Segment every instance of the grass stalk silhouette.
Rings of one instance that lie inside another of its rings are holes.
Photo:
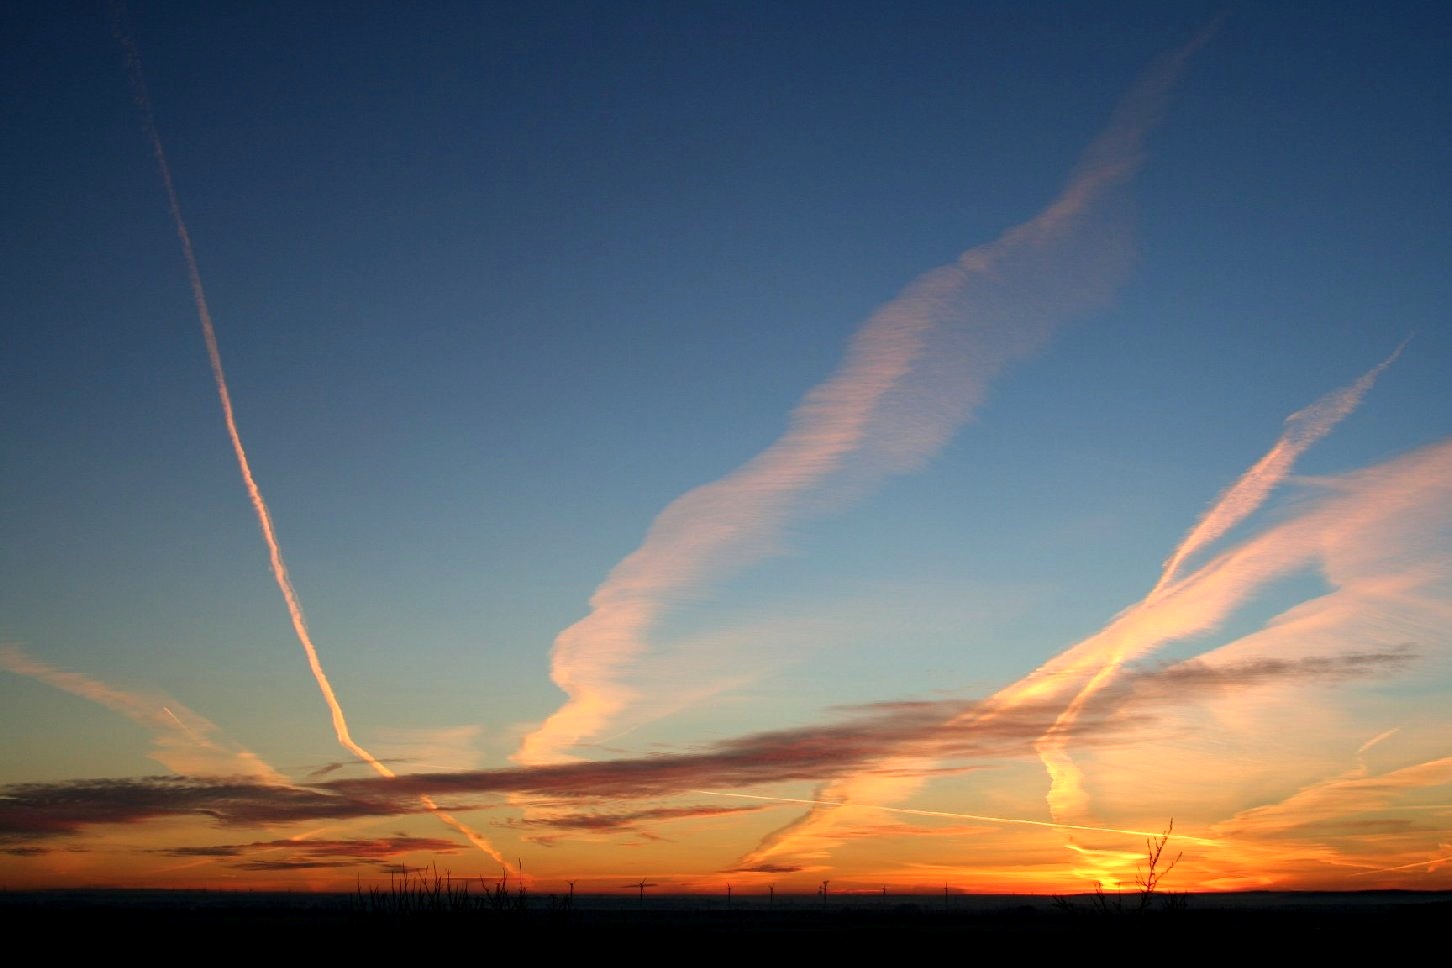
[[[353,904],[353,911],[357,916],[371,920],[434,918],[454,919],[469,916],[524,915],[529,908],[529,891],[523,884],[511,889],[507,870],[492,886],[482,877],[478,878],[482,889],[476,892],[468,879],[455,879],[448,871],[440,874],[435,866],[430,872],[401,868],[391,871],[387,887],[358,885]],[[555,912],[567,911],[573,904],[573,884],[566,899],[551,899],[550,910]]]

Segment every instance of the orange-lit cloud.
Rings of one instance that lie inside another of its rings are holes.
[[[1321,492],[1292,518],[1246,540],[1120,614],[1102,630],[1065,651],[1034,672],[957,717],[956,726],[986,728],[996,719],[1029,703],[1064,710],[1081,696],[1075,717],[1056,716],[1055,746],[1038,741],[1039,755],[1049,752],[1051,814],[1058,820],[1080,815],[1088,808],[1078,768],[1067,758],[1067,730],[1078,723],[1089,702],[1111,679],[1106,674],[1167,644],[1210,632],[1272,582],[1317,565],[1338,591],[1293,614],[1295,623],[1277,622],[1242,642],[1283,643],[1295,637],[1343,660],[1370,645],[1389,655],[1407,642],[1405,628],[1359,628],[1360,636],[1311,636],[1312,628],[1367,620],[1421,601],[1421,636],[1436,635],[1432,622],[1446,611],[1437,595],[1417,595],[1417,581],[1436,581],[1446,574],[1436,543],[1452,504],[1452,443],[1442,442],[1371,469],[1320,482]],[[824,788],[821,800],[895,804],[918,789],[936,758],[907,745],[863,775],[839,780]],[[742,861],[749,866],[800,853],[817,856],[842,844],[835,816],[840,807],[820,807],[770,836]],[[1274,649],[1223,648],[1203,659],[1211,668],[1223,661],[1276,658]],[[1280,658],[1312,658],[1304,647],[1280,653]],[[1078,730],[1076,737],[1092,736],[1094,730]]]
[[[1436,790],[1444,794],[1452,791],[1452,756],[1407,766],[1381,774],[1369,775],[1363,765],[1348,774],[1314,784],[1277,803],[1262,805],[1243,811],[1216,827],[1227,836],[1263,835],[1290,831],[1305,831],[1392,806],[1407,794]]]
[[[1161,594],[1187,558],[1206,548],[1260,508],[1272,492],[1292,470],[1296,459],[1356,408],[1382,372],[1400,355],[1405,343],[1382,362],[1348,386],[1339,389],[1286,418],[1286,430],[1267,453],[1213,503],[1165,563],[1161,577],[1145,599],[1122,614],[1131,618]],[[1101,662],[1068,703],[1053,727],[1040,740],[1036,748],[1052,780],[1047,799],[1051,813],[1057,819],[1082,815],[1087,806],[1083,775],[1068,752],[1068,731],[1090,699],[1111,682],[1129,656],[1123,648],[1116,647],[1102,656]],[[1092,665],[1097,658],[1089,653],[1084,661]]]
[[[168,817],[201,816],[225,826],[379,818],[429,812],[419,797],[446,798],[450,809],[475,810],[488,805],[478,797],[520,794],[542,799],[560,813],[508,823],[526,828],[582,831],[635,826],[651,821],[722,815],[733,811],[708,804],[623,809],[618,802],[688,795],[706,795],[784,804],[820,804],[817,800],[741,793],[742,788],[802,780],[822,780],[870,769],[887,784],[922,776],[893,772],[891,752],[912,748],[937,757],[976,760],[1030,757],[1034,742],[1056,715],[1056,707],[1026,705],[1001,717],[976,722],[960,713],[973,704],[946,702],[889,703],[857,709],[851,717],[833,723],[759,733],[719,742],[698,752],[529,767],[334,780],[284,787],[227,778],[164,777],[13,785],[0,789],[0,840],[21,847],[98,824],[127,824]],[[1342,680],[1398,667],[1403,654],[1354,654],[1338,660],[1267,662],[1208,670],[1186,667],[1137,673],[1104,695],[1103,707],[1091,705],[1080,722],[1082,742],[1099,747],[1132,746],[1162,711],[1210,691],[1283,680]],[[862,811],[1037,828],[1094,830],[1132,836],[1145,835],[1142,829],[1065,825],[1038,819],[909,808],[859,801],[850,805]]]

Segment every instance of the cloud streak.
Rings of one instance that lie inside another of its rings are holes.
[[[284,602],[296,636],[303,649],[310,669],[328,709],[338,743],[369,766],[382,777],[392,777],[393,771],[352,738],[342,706],[324,670],[286,566],[270,512],[252,470],[237,424],[212,318],[189,231],[183,216],[172,174],[155,119],[136,44],[130,34],[121,2],[112,0],[113,31],[124,52],[133,95],[165,192],[169,211],[181,246],[190,286],[227,432],[250,501],[257,517],[268,552],[271,571]],[[450,815],[424,803],[443,821],[507,868],[506,860],[486,839]]]
[[[18,785],[0,789],[0,846],[12,856],[32,856],[54,840],[92,827],[191,817],[230,827],[413,815],[428,812],[423,796],[452,811],[479,809],[500,796],[519,795],[564,804],[742,792],[776,783],[854,778],[839,785],[850,797],[815,796],[815,810],[734,867],[781,871],[803,864],[789,857],[859,833],[863,809],[938,820],[1040,824],[1089,836],[1136,827],[900,807],[896,802],[929,775],[1012,759],[1026,760],[1083,679],[1055,674],[1057,660],[1015,689],[1011,705],[994,696],[980,701],[891,702],[840,710],[836,722],[746,735],[687,753],[506,769],[345,779],[288,787],[248,779],[168,777]],[[1115,632],[1151,651],[1158,643],[1210,628],[1269,581],[1316,562],[1340,590],[1299,607],[1255,635],[1201,657],[1168,666],[1127,670],[1086,702],[1070,733],[1079,749],[1135,757],[1145,736],[1164,736],[1165,716],[1217,697],[1242,698],[1252,689],[1339,683],[1396,673],[1427,658],[1415,625],[1345,627],[1348,616],[1411,608],[1452,504],[1452,441],[1444,441],[1375,467],[1323,481],[1294,516],[1222,553],[1171,586],[1155,606]],[[1236,845],[1211,872],[1228,884],[1245,884],[1246,870],[1266,872],[1284,852],[1273,839],[1344,836],[1402,838],[1409,846],[1364,856],[1393,856],[1415,866],[1425,835],[1346,825],[1383,810],[1446,792],[1446,760],[1435,760],[1371,776],[1342,776],[1291,798],[1284,806],[1246,811],[1212,833]],[[630,810],[615,806],[585,811],[551,829],[548,820],[524,825],[562,835],[670,819],[651,810],[695,809],[671,805]],[[1336,864],[1368,867],[1328,846],[1305,844],[1303,869]],[[341,866],[344,858],[247,858],[248,863]],[[154,702],[148,708],[157,726],[192,741]],[[1087,851],[1081,863],[1111,864],[1113,852]],[[1359,746],[1380,750],[1392,732]],[[762,802],[793,802],[764,789]]]
[[[0,842],[74,834],[89,826],[105,824],[133,824],[154,819],[205,816],[222,825],[244,825],[391,815],[422,810],[421,805],[404,812],[393,798],[356,795],[345,799],[313,788],[276,786],[245,778],[197,778],[164,776],[124,779],[81,780],[52,784],[16,784],[0,789]]]
[[[223,744],[212,737],[220,731],[214,724],[172,699],[124,690],[81,673],[64,670],[31,657],[15,644],[0,644],[0,667],[11,673],[31,678],[73,695],[87,699],[124,716],[149,730],[155,745],[150,755],[169,769],[184,775],[250,776],[266,782],[285,784],[291,782],[247,749]]]
[[[1081,815],[1087,806],[1077,769],[1066,757],[1067,742],[1095,735],[1083,720],[1091,707],[1108,716],[1103,703],[1091,702],[1124,664],[1166,645],[1214,629],[1268,584],[1319,563],[1331,583],[1344,586],[1327,610],[1316,610],[1317,619],[1345,624],[1368,611],[1368,605],[1389,595],[1404,605],[1409,601],[1403,586],[1418,579],[1400,577],[1404,562],[1430,552],[1424,545],[1443,528],[1452,497],[1452,443],[1441,442],[1373,468],[1326,481],[1320,500],[1307,503],[1300,514],[1227,550],[1154,596],[1124,610],[1100,631],[1068,649],[1023,678],[955,717],[955,727],[985,729],[1005,715],[1021,716],[1028,703],[1041,710],[1055,709],[1056,731],[1035,744],[1049,771],[1051,816],[1058,820]],[[904,746],[888,759],[874,763],[872,772],[831,783],[819,797],[832,802],[897,803],[917,789],[934,761],[919,748]],[[741,862],[749,867],[794,852],[828,850],[841,841],[832,832],[836,807],[819,807],[768,837]],[[1324,644],[1353,654],[1337,637]],[[1079,706],[1072,717],[1061,714],[1078,699]]]
[[[22,784],[0,788],[0,842],[24,849],[34,840],[78,833],[89,826],[202,816],[224,827],[401,816],[432,812],[420,798],[448,798],[448,809],[465,812],[487,806],[478,798],[518,794],[547,799],[553,805],[637,800],[696,794],[787,804],[811,804],[811,799],[740,794],[742,788],[802,780],[825,780],[868,767],[897,780],[888,755],[910,747],[924,756],[978,760],[1031,757],[1034,743],[1058,708],[1023,706],[1012,715],[976,722],[961,714],[971,703],[945,701],[888,703],[857,709],[844,720],[790,730],[768,731],[722,741],[697,752],[529,767],[344,779],[281,787],[246,777],[157,777]],[[1126,695],[1113,694],[1081,720],[1082,741],[1102,746],[1134,742],[1159,709],[1234,684],[1333,679],[1372,674],[1402,661],[1404,653],[1351,655],[1338,660],[1252,662],[1211,671],[1191,664],[1131,674],[1120,683]],[[512,826],[578,831],[620,829],[645,823],[734,813],[730,808],[690,804],[624,810],[617,807],[513,821]],[[1054,827],[1060,825],[1038,820],[920,810],[859,803],[861,807],[908,815]],[[188,855],[217,848],[187,848]]]
[[[1271,449],[1218,498],[1185,537],[1164,565],[1162,575],[1149,596],[1155,596],[1174,579],[1185,560],[1221,537],[1260,507],[1275,487],[1285,479],[1302,453],[1332,430],[1343,419],[1355,410],[1382,372],[1400,356],[1408,342],[1409,337],[1390,356],[1350,385],[1331,392],[1311,405],[1285,418],[1286,429]]]
[[[1251,808],[1218,825],[1216,829],[1227,836],[1264,836],[1277,833],[1307,831],[1328,823],[1337,822],[1348,815],[1386,809],[1402,795],[1433,789],[1452,791],[1452,755],[1396,769],[1380,774],[1370,774],[1363,764],[1347,774],[1310,785],[1281,801]]]
[[[506,826],[529,830],[543,830],[543,833],[532,833],[525,838],[533,843],[549,847],[566,838],[583,834],[589,836],[623,834],[654,836],[651,832],[642,829],[643,825],[687,820],[710,819],[760,811],[763,805],[731,807],[691,804],[677,807],[656,807],[631,810],[594,811],[579,813],[552,812],[543,816],[530,816],[506,821]]]
[[[873,314],[855,335],[837,372],[809,392],[793,413],[784,435],[729,475],[684,494],[659,513],[641,545],[615,567],[590,598],[591,613],[556,637],[550,676],[569,698],[522,743],[514,758],[525,765],[568,760],[572,747],[597,735],[636,698],[630,671],[648,650],[651,630],[665,609],[681,595],[774,552],[786,524],[795,517],[839,503],[887,476],[916,469],[937,451],[983,399],[990,380],[1008,364],[1036,351],[1060,325],[1106,302],[1124,272],[1128,247],[1113,199],[1141,165],[1144,140],[1190,55],[1213,33],[1213,27],[1153,66],[1123,100],[1061,194],[1037,216],[921,277]]]
[[[240,869],[257,871],[343,867],[380,864],[413,853],[450,854],[462,849],[456,842],[434,838],[396,836],[385,838],[330,840],[285,839],[236,844],[204,846],[186,846],[158,849],[153,852],[173,857],[216,859]]]
[[[1298,457],[1356,409],[1379,375],[1396,360],[1406,345],[1405,340],[1390,356],[1349,385],[1332,392],[1285,419],[1286,429],[1273,447],[1214,502],[1165,563],[1160,580],[1145,598],[1122,614],[1118,622],[1133,627],[1141,612],[1147,612],[1174,578],[1183,561],[1214,542],[1261,507],[1273,491],[1292,470]],[[1082,814],[1087,805],[1082,773],[1068,752],[1068,733],[1089,700],[1111,682],[1135,647],[1124,648],[1125,636],[1102,639],[1103,653],[1085,652],[1078,663],[1080,670],[1098,665],[1065,707],[1063,712],[1035,746],[1052,782],[1046,798],[1055,818]]]

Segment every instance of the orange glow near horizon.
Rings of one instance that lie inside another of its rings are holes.
[[[137,16],[109,0],[114,40],[35,5],[16,18],[40,40],[12,71],[42,81],[15,104],[18,229],[44,227],[9,268],[23,337],[5,371],[17,457],[0,487],[0,888],[359,892],[450,885],[642,900],[677,894],[829,904],[832,896],[914,896],[923,910],[959,895],[1137,893],[1154,871],[1163,892],[1452,890],[1452,357],[1435,184],[1445,122],[1416,101],[1443,53],[1403,24],[1326,15],[1253,10],[1206,24],[1168,4],[1143,31],[1050,4],[1004,20],[951,9],[879,24],[823,7],[756,30],[757,10],[685,9],[645,19],[662,42],[642,61],[640,15],[592,4],[584,18],[526,4],[390,9],[344,22],[263,12]],[[179,240],[188,292],[166,275]]]

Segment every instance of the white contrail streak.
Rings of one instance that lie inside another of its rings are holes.
[[[1452,851],[1447,851],[1439,855],[1406,864],[1356,872],[1349,876],[1366,876],[1380,873],[1393,872],[1418,868],[1427,867],[1427,873],[1431,873],[1434,868],[1452,860]]]
[[[1347,386],[1333,391],[1285,419],[1286,429],[1269,451],[1216,499],[1166,562],[1160,579],[1147,596],[1121,614],[1116,622],[1139,611],[1152,609],[1187,557],[1216,540],[1259,509],[1290,472],[1299,456],[1357,408],[1377,377],[1398,358],[1406,345],[1405,339],[1387,358]],[[1107,639],[1099,655],[1086,655],[1079,666],[1093,671],[1035,747],[1051,779],[1048,802],[1055,818],[1084,808],[1083,775],[1067,751],[1069,735],[1087,703],[1114,680],[1125,661],[1132,657],[1121,643]]]
[[[847,801],[769,796],[707,790],[692,790],[687,792],[703,795],[828,807],[863,809],[918,816],[973,820],[998,824],[1021,825],[1155,838],[1164,833],[1118,828],[1073,824],[1018,818],[1008,818],[976,814],[896,807],[877,804]],[[1203,845],[1219,846],[1222,841],[1175,833],[1175,838]]]
[[[1058,654],[1028,675],[998,691],[978,707],[949,723],[960,728],[985,722],[1028,701],[1065,704],[1057,728],[1051,728],[1035,746],[1050,776],[1049,804],[1052,817],[1060,821],[1085,805],[1080,773],[1067,754],[1068,728],[1090,698],[1106,685],[1125,662],[1149,654],[1165,644],[1214,627],[1263,584],[1305,566],[1326,553],[1323,536],[1341,527],[1367,528],[1367,513],[1396,514],[1404,497],[1390,486],[1386,497],[1349,496],[1331,506],[1343,508],[1341,515],[1317,509],[1218,557],[1120,612],[1101,630]],[[835,781],[826,788],[826,799],[877,802],[906,796],[923,781],[911,776],[884,777],[863,773]],[[752,864],[797,849],[803,842],[822,838],[832,829],[832,809],[818,809],[767,837],[743,862]],[[1404,479],[1407,490],[1425,501],[1444,481],[1437,447],[1424,454],[1415,454],[1361,479],[1375,482],[1383,472]],[[936,760],[905,749],[890,762],[896,774],[924,774]],[[1322,404],[1351,392],[1362,393],[1385,362],[1345,389],[1322,399]]]
[[[234,775],[253,776],[266,783],[291,786],[290,781],[250,751],[226,746],[210,737],[218,731],[215,725],[175,701],[125,690],[85,674],[62,669],[36,659],[12,643],[0,642],[0,669],[37,680],[64,692],[92,701],[145,727],[152,733],[155,744],[151,757],[175,772],[193,775]],[[180,716],[168,703],[180,711]]]
[[[1164,565],[1162,575],[1149,596],[1156,596],[1175,577],[1182,561],[1219,538],[1261,506],[1274,488],[1284,480],[1301,454],[1327,434],[1344,418],[1356,409],[1379,375],[1398,358],[1409,341],[1409,336],[1383,361],[1350,385],[1331,392],[1307,407],[1285,418],[1286,429],[1273,447],[1216,500],[1185,537]]]
[[[112,6],[114,32],[125,53],[127,69],[133,92],[167,197],[168,208],[182,247],[186,268],[228,434],[248,494],[267,545],[272,573],[284,600],[295,634],[305,653],[310,670],[327,705],[338,742],[383,777],[393,778],[396,774],[351,737],[342,706],[322,666],[284,560],[271,515],[257,483],[239,433],[214,328],[191,239],[183,217],[169,164],[160,138],[135,43],[126,27],[124,7],[117,1]],[[430,799],[422,797],[423,805],[506,868],[510,866],[487,840],[441,809]]]

